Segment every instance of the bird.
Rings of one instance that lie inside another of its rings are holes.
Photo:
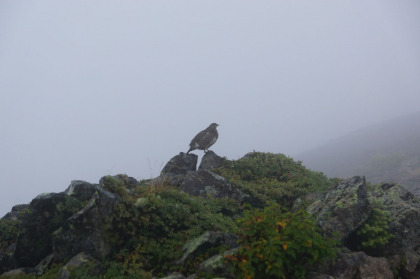
[[[202,131],[197,134],[192,140],[190,144],[190,147],[186,154],[189,154],[190,151],[197,149],[202,150],[206,153],[207,153],[209,147],[210,147],[217,141],[218,137],[218,132],[216,128],[219,126],[217,123],[213,123],[209,125],[209,127]]]

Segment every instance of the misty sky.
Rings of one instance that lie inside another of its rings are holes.
[[[138,179],[155,177],[170,158],[187,150],[191,137],[214,121],[219,124],[219,140],[211,149],[221,156],[236,160],[252,150],[293,155],[317,146],[361,127],[419,110],[420,88],[420,2],[400,0],[341,1],[93,1],[28,1],[2,0],[0,7],[0,217],[9,211],[14,204],[27,203],[39,193],[64,191],[72,180],[85,180],[96,184],[102,176],[125,173]],[[193,151],[201,157],[203,151]]]

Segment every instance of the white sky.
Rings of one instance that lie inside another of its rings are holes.
[[[9,211],[13,205],[28,202],[41,192],[61,192],[75,179],[97,183],[102,175],[125,173],[138,179],[156,177],[169,158],[186,151],[193,136],[213,122],[219,123],[219,140],[211,149],[221,156],[236,159],[253,150],[293,155],[367,125],[419,110],[420,88],[420,2],[406,0],[282,1],[30,1],[2,0],[0,7],[0,217]]]

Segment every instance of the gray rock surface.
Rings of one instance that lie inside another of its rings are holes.
[[[223,165],[224,162],[227,161],[226,159],[219,156],[215,153],[212,151],[208,151],[202,158],[201,162],[199,166],[198,170],[206,170],[210,171]]]
[[[403,271],[406,278],[420,278],[420,199],[400,185],[389,183],[382,183],[384,184],[375,185],[371,197],[372,202],[380,204],[382,208],[390,213],[391,219],[389,226],[389,230],[394,236],[383,249],[384,253],[388,256],[398,255],[405,259],[406,264]]]
[[[164,167],[161,172],[160,176],[150,180],[147,184],[150,185],[166,185],[166,184],[174,186],[179,186],[184,179],[185,175],[189,172],[196,170],[198,156],[194,154],[188,154],[181,152],[180,154],[173,157],[168,162]]]
[[[180,190],[185,192],[193,196],[200,196],[205,197],[209,196],[215,198],[228,198],[236,200],[242,202],[246,196],[240,187],[230,183],[224,178],[218,175],[208,171],[197,171],[195,172],[188,172],[180,186]]]
[[[46,270],[50,267],[54,257],[53,254],[50,254],[39,263],[38,264],[35,268],[37,275],[39,276],[43,274],[45,270]]]
[[[237,248],[233,248],[221,254],[215,255],[206,260],[199,265],[198,268],[199,270],[208,274],[216,275],[221,277],[228,278],[235,278],[231,271],[232,266],[229,262],[225,261],[225,257],[229,255],[233,255],[239,249]]]
[[[174,174],[176,175],[181,174],[185,174],[189,171],[195,171],[196,169],[197,162],[198,158],[198,156],[194,154],[188,154],[181,152],[180,154],[175,156],[168,161],[168,162],[164,167],[161,172],[161,174]]]
[[[39,263],[43,258],[52,253],[52,233],[65,223],[65,221],[81,208],[81,202],[74,198],[62,193],[52,194],[44,194],[40,195],[31,201],[28,212],[22,219],[21,231],[17,239],[14,255],[17,262],[18,266],[28,267],[32,267]]]
[[[93,258],[87,254],[83,252],[82,252],[71,258],[59,271],[59,275],[58,273],[57,279],[66,279],[70,278],[70,274],[73,269],[80,267],[92,262],[98,264],[98,261]]]
[[[73,197],[79,200],[80,201],[85,201],[90,200],[97,190],[98,190],[99,186],[98,184],[92,184],[85,181],[77,180],[73,180],[66,190],[64,192],[65,194]]]
[[[84,252],[88,253],[96,258],[100,259],[108,255],[112,251],[113,244],[105,239],[104,226],[109,220],[110,215],[112,214],[115,203],[119,201],[115,195],[98,187],[86,206],[81,210],[72,216],[64,223],[60,229],[54,232],[53,239],[53,249],[55,259],[59,261],[68,258],[72,257],[80,252]],[[93,185],[84,184],[74,189],[73,195],[78,196],[83,195],[80,193],[85,193],[91,190]]]
[[[16,205],[12,207],[11,211],[5,215],[2,219],[7,220],[16,220],[20,218],[22,214],[29,206],[29,204],[19,204],[21,205]]]
[[[174,264],[178,265],[182,265],[187,262],[202,254],[210,249],[219,247],[223,245],[228,247],[233,248],[238,246],[237,241],[238,239],[236,235],[229,233],[216,232],[212,231],[208,231],[202,235],[186,243],[183,249],[184,252],[182,257]]]
[[[307,207],[307,211],[314,216],[324,232],[330,235],[334,232],[337,232],[341,241],[345,240],[348,236],[366,220],[370,214],[371,208],[367,195],[366,183],[364,177],[353,177],[353,178],[345,180],[334,187],[321,199],[314,202]]]
[[[316,274],[318,277],[307,276],[311,279],[320,278],[325,278],[323,277],[319,277],[321,273],[327,276],[334,276],[334,278],[347,279],[364,279],[368,278],[377,279],[393,279],[394,275],[386,258],[381,258],[371,257],[367,255],[363,252],[351,252],[347,253],[340,253],[338,258],[334,264],[330,265],[323,270]]]

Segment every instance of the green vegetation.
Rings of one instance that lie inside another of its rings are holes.
[[[305,211],[299,211],[295,213],[284,211],[277,205],[273,205],[262,210],[258,209],[250,210],[245,213],[245,217],[239,221],[239,233],[240,241],[242,245],[236,255],[227,257],[233,262],[237,278],[243,278],[247,279],[254,278],[305,278],[308,265],[327,260],[336,257],[336,248],[337,242],[333,240],[324,238],[320,233],[318,228],[315,224],[315,220]]]
[[[127,183],[128,178],[122,174],[116,179],[110,176],[106,177],[102,180],[102,188],[117,195],[120,199],[114,203],[113,214],[109,216],[100,229],[107,240],[114,245],[114,249],[109,257],[98,263],[92,263],[71,270],[71,278],[98,278],[98,269],[100,273],[99,278],[148,278],[165,276],[168,272],[181,270],[199,274],[200,278],[212,278],[207,274],[197,271],[197,267],[208,255],[198,256],[182,267],[173,266],[173,262],[182,256],[182,248],[186,242],[210,230],[222,232],[237,232],[243,245],[238,254],[230,259],[236,267],[236,274],[256,278],[301,278],[306,272],[307,264],[318,263],[335,256],[334,241],[322,238],[313,220],[304,210],[293,213],[288,212],[296,198],[311,192],[326,192],[334,183],[321,173],[311,171],[283,154],[277,154],[253,152],[236,161],[230,161],[215,172],[241,187],[250,198],[259,201],[253,210],[251,205],[242,204],[235,200],[194,197],[182,192],[178,188],[170,186],[166,182],[150,185],[143,181],[138,186]],[[18,234],[17,223],[10,223],[1,221],[0,230],[8,232],[1,234],[1,250],[9,246]],[[58,208],[80,209],[85,204],[57,204]],[[50,278],[53,270],[57,275],[57,265],[38,278]],[[251,209],[245,210],[248,205]],[[34,278],[29,276],[21,278]]]
[[[115,213],[110,218],[110,222],[104,226],[103,230],[111,241],[119,246],[119,250],[115,255],[117,262],[128,276],[131,269],[135,270],[142,269],[151,271],[155,274],[162,274],[170,269],[172,261],[180,257],[182,253],[182,247],[186,240],[194,238],[209,230],[231,232],[235,230],[236,226],[232,218],[238,213],[239,204],[235,201],[224,199],[209,199],[193,197],[186,194],[173,187],[155,185],[145,190],[143,189],[130,196],[123,194],[124,202],[117,204],[114,209]],[[124,184],[108,176],[104,182],[104,188],[111,189],[116,193],[125,193]],[[231,217],[222,213],[230,212]]]
[[[374,208],[371,213],[368,219],[362,227],[357,231],[358,241],[358,246],[357,248],[365,251],[369,253],[369,250],[376,249],[383,247],[393,236],[388,231],[389,224],[390,218],[387,212],[378,208]]]
[[[266,203],[275,202],[280,203],[283,207],[290,208],[297,197],[301,196],[309,192],[326,192],[333,184],[324,174],[306,169],[300,162],[295,162],[293,159],[281,154],[253,152],[236,161],[229,161],[222,167],[216,170],[215,172],[247,190],[254,196]]]

